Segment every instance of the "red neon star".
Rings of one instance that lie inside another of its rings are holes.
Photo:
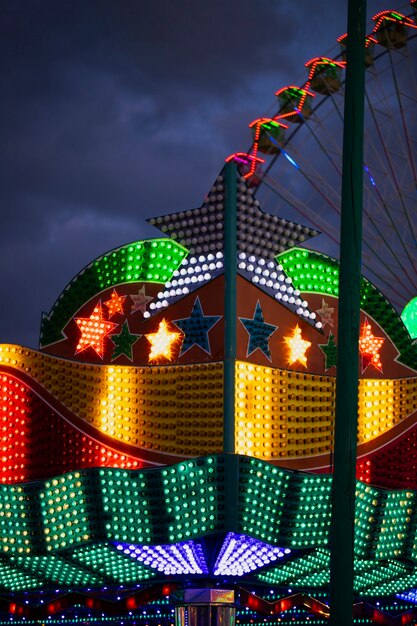
[[[104,302],[104,303],[108,310],[109,314],[109,318],[110,318],[117,313],[124,313],[123,308],[123,303],[127,296],[120,296],[114,288],[110,298],[110,299]]]
[[[103,310],[101,301],[99,301],[89,318],[75,318],[75,321],[82,333],[77,345],[75,354],[85,350],[89,347],[93,348],[100,358],[103,358],[104,344],[104,338],[119,324],[106,321],[103,317]]]
[[[366,317],[362,328],[362,332],[359,339],[359,350],[361,355],[362,369],[362,374],[367,367],[371,364],[382,373],[382,364],[379,352],[385,339],[381,337],[374,337],[371,326]]]

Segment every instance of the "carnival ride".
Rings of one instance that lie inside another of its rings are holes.
[[[327,252],[312,250],[336,242],[340,146],[338,141],[344,64],[343,51],[338,59],[319,57],[308,62],[307,84],[278,89],[279,112],[252,122],[253,143],[249,151],[232,155],[199,208],[150,219],[165,237],[130,243],[99,257],[74,277],[42,320],[39,351],[12,345],[0,345],[0,373],[2,384],[2,455],[0,495],[0,608],[7,622],[111,622],[172,624],[173,603],[184,603],[184,593],[200,588],[232,590],[240,624],[260,620],[324,623],[328,615],[330,501],[338,315],[338,261]],[[410,623],[416,619],[417,575],[417,347],[413,340],[413,310],[401,320],[401,308],[415,295],[416,125],[417,94],[402,89],[404,66],[414,71],[412,49],[417,41],[416,17],[386,10],[374,16],[375,28],[367,39],[366,66],[370,77],[365,184],[364,276],[362,280],[355,567],[356,618],[359,622]],[[310,143],[321,148],[312,160]],[[326,110],[327,127],[319,116]]]

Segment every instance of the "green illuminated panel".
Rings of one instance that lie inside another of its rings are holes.
[[[409,574],[403,575],[404,568],[401,573],[399,569],[397,576],[392,580],[381,584],[377,584],[361,592],[363,596],[369,595],[370,596],[388,596],[396,594],[407,590],[417,588],[417,572],[413,572]],[[397,568],[401,567],[397,563]]]
[[[409,549],[408,547],[409,556],[412,560],[417,562],[417,524],[414,524],[414,528],[410,529],[409,527],[408,537]],[[417,516],[415,511],[414,510],[414,514],[413,517]],[[415,495],[415,492],[412,493]]]
[[[337,261],[328,257],[306,250],[296,248],[278,255],[277,260],[282,265],[284,270],[292,279],[295,287],[302,292],[307,293],[320,293],[327,294],[338,297],[339,269]]]
[[[330,500],[331,488],[331,476],[304,476],[301,476],[301,484],[298,495],[298,504],[294,503],[294,509],[290,504],[288,509],[296,511],[295,519],[293,523],[293,535],[289,547],[300,548],[315,546],[323,546],[327,544],[331,520],[331,504]]]
[[[286,585],[297,588],[314,589],[325,587],[329,584],[330,566],[330,551],[319,549],[305,556],[298,556],[285,563],[261,573],[257,577],[260,581],[273,585]],[[354,585],[355,591],[363,596],[372,596],[377,588],[382,595],[397,593],[403,588],[405,580],[412,581],[415,575],[410,570],[410,566],[390,561],[381,562],[373,561],[364,561],[360,559],[355,559],[354,569],[355,573]]]
[[[392,556],[399,558],[405,556],[409,532],[413,519],[413,510],[415,510],[416,494],[409,491],[394,492],[387,493],[382,523],[383,531],[379,536],[375,552],[376,558],[381,559],[393,558]]]
[[[327,586],[330,582],[330,568],[326,568],[320,572],[317,572],[301,578],[296,580],[291,584],[295,587],[308,588],[318,588]]]
[[[103,505],[106,521],[107,538],[111,541],[117,541],[135,543],[152,543],[152,525],[149,514],[148,500],[149,496],[146,479],[146,474],[142,472],[134,472],[102,468],[100,472],[100,482],[103,498]]]
[[[52,555],[46,556],[20,556],[11,558],[9,562],[32,574],[38,574],[50,581],[65,587],[90,587],[102,585],[104,582],[102,578],[87,571],[81,567],[77,567],[67,562],[62,558],[56,557]]]
[[[0,588],[9,590],[13,592],[31,589],[39,589],[43,587],[43,580],[14,568],[13,566],[6,563],[0,562]]]
[[[192,460],[161,470],[165,506],[161,514],[161,520],[168,519],[168,542],[172,543],[222,530],[222,524],[218,519],[218,508],[217,504],[218,492],[218,484],[222,479],[218,470],[218,460],[214,457],[206,457],[202,459]]]
[[[15,485],[0,485],[0,550],[5,553],[9,554],[14,553],[29,553],[31,549],[28,512],[31,503],[27,501],[25,492],[22,487]]]
[[[357,482],[356,487],[355,527],[355,555],[369,557],[373,552],[375,545],[375,538],[378,532],[381,514],[380,491],[368,485]]]
[[[259,581],[308,589],[321,588],[327,583],[329,568],[327,545],[329,537],[331,476],[307,474],[278,468],[258,459],[235,455],[214,455],[159,468],[147,470],[95,469],[69,473],[51,480],[22,486],[1,486],[0,491],[0,521],[3,551],[0,587],[19,590],[27,584],[28,588],[69,588],[98,587],[109,582],[136,584],[150,579],[154,574],[151,570],[109,543],[118,542],[136,545],[162,545],[220,533],[244,533],[269,543],[291,549],[292,553],[277,566],[259,574]],[[355,520],[355,583],[357,592],[364,596],[395,593],[417,586],[416,491],[390,491],[357,482]]]
[[[401,318],[405,325],[412,339],[415,339],[417,336],[417,297],[415,297],[406,305],[401,315]]]
[[[248,457],[242,457],[240,473],[241,478],[239,487],[240,497],[239,510],[240,522],[239,531],[259,538],[267,542],[277,542],[281,541],[282,526],[286,521],[282,519],[285,514],[284,504],[291,478],[288,473],[267,463]]]
[[[409,573],[409,568],[402,564],[390,561],[388,562],[380,563],[373,561],[367,561],[366,564],[368,566],[366,571],[364,571],[364,564],[360,561],[355,561],[355,588],[356,592],[366,595],[372,595],[375,587],[379,587],[384,584],[385,586],[390,585],[398,585],[398,581]]]
[[[131,282],[149,282],[164,283],[169,280],[187,254],[187,250],[172,240],[166,239],[155,239],[135,243],[113,251],[111,254],[104,256],[94,262],[97,272],[100,290],[110,287],[116,284]]]
[[[87,496],[85,485],[86,479],[85,475],[78,472],[73,472],[45,482],[45,488],[40,491],[39,495],[41,506],[46,546],[48,551],[57,550],[82,542],[91,541],[91,527],[88,513]]]
[[[316,575],[319,576],[326,569],[330,568],[330,556],[328,551],[322,550],[318,550],[313,553],[297,557],[286,563],[278,565],[278,567],[272,568],[258,575],[258,579],[266,583],[273,585],[291,584],[296,580],[304,577]]]
[[[124,283],[137,282],[166,283],[188,253],[184,247],[170,239],[153,239],[133,243],[114,250],[96,260],[82,271],[70,282],[54,304],[49,314],[43,317],[41,325],[40,345],[45,346],[64,338],[62,331],[81,306],[105,289]]]
[[[151,579],[156,575],[146,567],[112,547],[105,544],[97,544],[75,550],[72,554],[72,560],[81,564],[89,568],[95,573],[105,576],[121,584],[134,583]]]

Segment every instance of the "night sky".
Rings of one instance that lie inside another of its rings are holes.
[[[247,150],[251,141],[247,123],[267,113],[274,103],[274,91],[288,84],[302,84],[306,78],[305,60],[334,51],[337,36],[346,30],[347,0],[319,1],[259,0],[2,0],[0,10],[2,81],[2,159],[0,253],[1,308],[0,341],[37,347],[41,311],[48,311],[66,284],[88,263],[111,248],[139,239],[160,235],[158,231],[145,223],[145,217],[198,207],[229,153]],[[404,7],[404,2],[384,3],[368,0],[370,14],[386,8]]]

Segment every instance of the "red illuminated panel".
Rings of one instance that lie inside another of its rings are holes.
[[[1,378],[1,402],[2,424],[1,447],[2,462],[1,467],[1,483],[9,483],[45,478],[77,469],[93,467],[110,467],[130,469],[136,469],[144,466],[141,460],[111,449],[81,432],[61,417],[26,386],[9,375],[3,374]]]
[[[10,376],[2,374],[1,379],[1,470],[1,483],[7,483],[27,480],[28,427],[30,414],[30,393],[26,386]]]

